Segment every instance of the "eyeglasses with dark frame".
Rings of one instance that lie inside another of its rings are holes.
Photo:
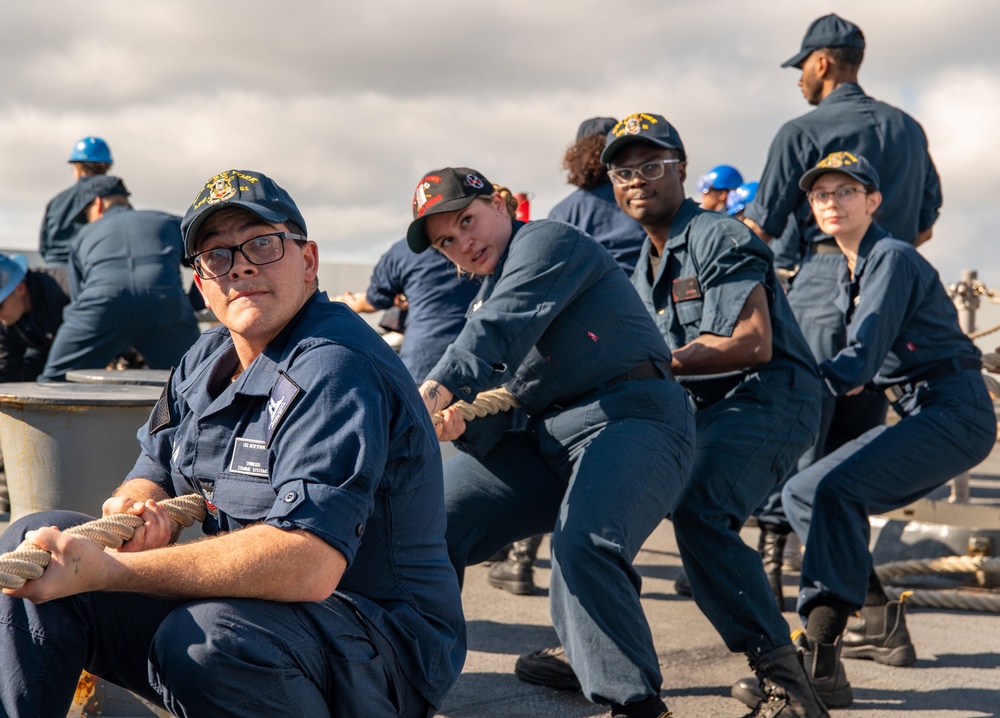
[[[615,184],[622,185],[626,185],[633,181],[636,175],[646,180],[651,181],[659,179],[665,175],[665,165],[680,163],[681,159],[671,158],[669,159],[660,159],[642,163],[637,167],[621,167],[609,169],[607,173],[610,178]]]
[[[299,243],[307,241],[306,236],[285,232],[275,232],[254,237],[234,246],[213,248],[193,255],[190,259],[193,268],[202,279],[213,279],[227,274],[234,266],[237,250],[253,265],[260,266],[276,262],[284,257],[284,240],[288,239]]]
[[[843,186],[831,192],[823,191],[812,191],[807,194],[808,201],[814,206],[824,206],[831,200],[839,205],[850,202],[859,194],[864,195],[869,193],[865,188],[853,186]]]

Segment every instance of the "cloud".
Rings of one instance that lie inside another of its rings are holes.
[[[412,188],[423,171],[446,165],[472,165],[491,179],[532,194],[536,218],[569,192],[560,168],[563,153],[584,117],[647,111],[663,113],[679,128],[690,155],[689,189],[697,176],[721,161],[734,164],[749,178],[759,175],[770,139],[782,123],[809,110],[796,87],[797,73],[778,66],[796,51],[808,22],[829,10],[829,3],[782,0],[754,5],[734,0],[635,0],[623,6],[588,0],[543,3],[517,0],[496,4],[443,0],[429,5],[388,0],[359,3],[246,0],[238,5],[160,0],[124,4],[118,0],[92,0],[85,5],[67,1],[5,6],[0,27],[0,59],[5,69],[0,108],[0,148],[7,170],[0,180],[0,245],[33,248],[45,202],[72,180],[64,162],[77,138],[91,133],[107,138],[137,206],[181,213],[208,176],[231,167],[263,170],[293,193],[326,257],[371,261],[406,230]],[[990,230],[989,191],[997,171],[982,160],[990,155],[990,120],[1000,111],[1000,59],[991,47],[1000,7],[986,0],[947,4],[932,0],[915,0],[905,7],[854,0],[834,3],[837,12],[861,25],[870,41],[861,83],[872,95],[903,107],[925,124],[947,199],[936,237],[926,252],[949,271],[972,262],[992,262],[980,249]]]

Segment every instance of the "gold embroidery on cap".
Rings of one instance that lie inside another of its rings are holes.
[[[624,118],[615,125],[612,131],[617,138],[625,134],[637,134],[641,131],[650,129],[651,125],[657,124],[658,121],[652,116],[644,113],[635,113]]]
[[[838,168],[858,163],[858,158],[854,155],[848,152],[837,152],[831,153],[817,164],[816,167],[821,168]]]

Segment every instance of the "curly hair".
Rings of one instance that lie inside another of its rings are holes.
[[[579,140],[567,149],[563,161],[563,168],[568,171],[568,182],[573,185],[585,190],[592,190],[604,183],[609,181],[604,165],[600,162],[600,157],[605,145],[605,135],[596,134],[585,137]]]

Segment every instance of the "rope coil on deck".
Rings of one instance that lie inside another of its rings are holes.
[[[918,560],[898,561],[883,564],[874,568],[880,580],[884,581],[909,575],[959,573],[1000,573],[1000,557],[972,556],[952,556]]]
[[[466,421],[491,415],[510,410],[519,406],[518,400],[506,389],[502,387],[480,393],[473,402],[469,403],[463,401],[459,401],[449,407],[458,411]],[[443,421],[442,412],[437,412],[432,415],[433,423],[437,424]]]
[[[980,556],[950,556],[916,560],[896,561],[876,566],[875,571],[881,581],[886,582],[906,576],[936,574],[1000,574],[1000,557]],[[886,585],[885,590],[890,599],[899,600],[902,596],[908,605],[923,607],[992,612],[1000,612],[1000,593],[986,589],[947,589],[915,590]]]
[[[0,588],[20,588],[28,580],[40,578],[51,560],[51,554],[26,542],[14,550],[0,556]],[[105,548],[117,548],[132,537],[136,528],[145,523],[141,517],[128,514],[114,514],[66,529],[65,534],[89,538]],[[202,521],[206,514],[205,502],[198,493],[159,501],[158,505],[164,508],[173,522],[183,527],[191,526],[195,520]]]

